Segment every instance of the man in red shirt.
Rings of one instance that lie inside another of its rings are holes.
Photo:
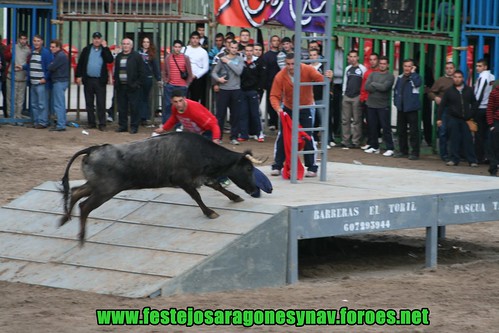
[[[183,126],[183,130],[189,132],[197,133],[206,137],[217,143],[221,143],[220,139],[221,134],[217,118],[207,109],[200,103],[185,98],[185,92],[180,90],[176,90],[172,92],[171,105],[171,115],[167,121],[163,125],[163,126],[155,130],[155,133],[161,134],[174,128],[175,124],[179,121]]]

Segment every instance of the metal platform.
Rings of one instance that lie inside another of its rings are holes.
[[[124,191],[92,213],[87,224],[87,241],[82,249],[76,240],[79,226],[77,217],[61,228],[56,228],[62,209],[62,197],[53,182],[44,183],[0,209],[0,280],[14,281],[132,297],[137,297],[278,286],[298,281],[298,241],[302,239],[376,232],[413,228],[427,228],[427,266],[435,266],[437,254],[437,228],[444,225],[485,221],[499,221],[499,178],[337,163],[328,163],[328,182],[307,178],[295,185],[279,177],[272,177],[274,192],[257,199],[249,197],[233,185],[229,188],[246,199],[242,203],[233,203],[209,188],[202,188],[200,192],[206,204],[220,214],[219,219],[207,219],[189,196],[179,189]],[[261,170],[268,174],[271,170],[267,167]]]

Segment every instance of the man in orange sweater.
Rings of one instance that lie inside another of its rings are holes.
[[[270,102],[273,109],[280,113],[285,112],[292,117],[293,101],[293,78],[295,65],[294,58],[294,53],[287,53],[285,60],[285,67],[275,76],[270,95]],[[334,73],[330,70],[325,71],[324,76],[319,73],[316,69],[309,65],[300,64],[300,82],[323,82],[325,77],[331,80]],[[275,157],[271,175],[276,176],[280,175],[285,159],[284,143],[281,131],[277,137],[275,149]],[[300,89],[300,105],[313,105],[314,101],[313,90],[313,86],[302,86]],[[318,168],[314,160],[314,155],[307,153],[304,157],[306,169],[305,177],[316,177]],[[304,128],[312,128],[312,122],[310,109],[301,109],[299,116],[299,124]],[[314,146],[313,141],[307,141],[304,148],[306,151],[314,150]],[[308,130],[306,134],[313,135]]]

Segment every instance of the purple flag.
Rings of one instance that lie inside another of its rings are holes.
[[[305,32],[325,33],[325,21],[324,17],[307,17],[306,13],[325,13],[325,7],[327,4],[327,0],[303,0],[302,21],[302,30]],[[275,19],[289,29],[294,30],[296,20],[295,3],[296,0],[273,0],[271,4],[273,11],[269,19]]]

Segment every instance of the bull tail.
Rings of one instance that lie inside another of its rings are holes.
[[[70,203],[70,198],[69,191],[70,193],[69,180],[69,171],[71,166],[75,159],[81,155],[88,155],[94,150],[100,146],[93,146],[88,148],[81,150],[73,155],[67,165],[63,178],[61,179],[62,187],[61,192],[63,193],[63,197],[64,215],[61,221],[60,225],[62,225],[66,222],[71,218]]]

